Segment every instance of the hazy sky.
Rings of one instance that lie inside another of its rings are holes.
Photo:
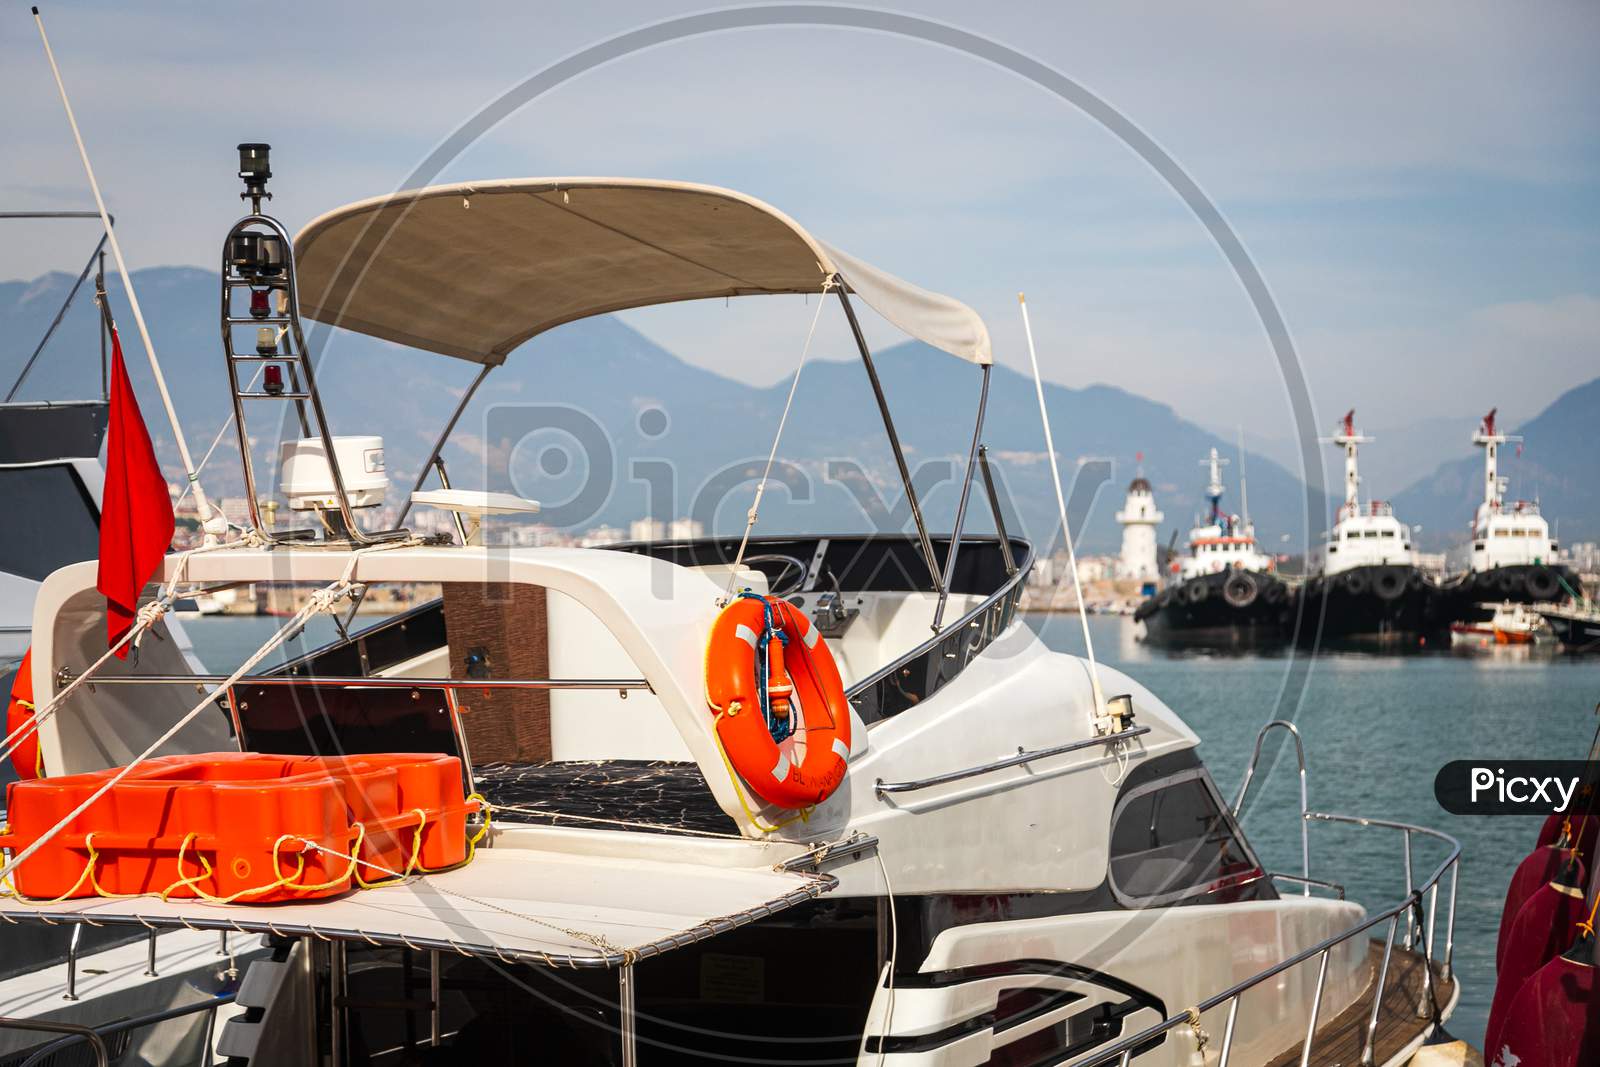
[[[1451,4],[1129,4],[1094,11],[1057,5],[923,3],[907,8],[1023,50],[1089,87],[1164,146],[1223,210],[1266,276],[1300,347],[1321,423],[1355,405],[1374,428],[1420,416],[1475,416],[1494,404],[1523,417],[1600,369],[1600,63],[1600,9],[1592,4]],[[988,318],[1000,360],[1024,363],[1014,292],[1027,289],[1047,376],[1068,384],[1111,383],[1156,398],[1199,421],[1281,436],[1290,432],[1280,374],[1244,294],[1202,228],[1152,170],[1101,127],[1044,91],[972,58],[924,44],[855,30],[775,28],[704,37],[623,59],[575,79],[511,116],[451,164],[438,180],[525,175],[647,175],[726,184],[773,202],[826,239],[888,269],[967,300]],[[48,28],[132,265],[215,264],[221,235],[239,213],[233,146],[243,139],[274,143],[275,212],[294,228],[341,202],[390,191],[450,132],[505,90],[551,62],[604,38],[699,4],[477,4],[45,6]],[[26,5],[7,4],[0,32],[0,91],[4,100],[0,211],[92,206]],[[772,383],[792,369],[810,314],[796,299],[632,312],[628,320],[687,359],[755,383]],[[77,268],[91,237],[17,226],[0,235],[0,279]],[[843,357],[845,338],[829,317],[820,352]]]

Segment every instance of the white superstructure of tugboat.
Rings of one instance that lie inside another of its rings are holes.
[[[1306,644],[1321,641],[1393,647],[1418,647],[1431,640],[1448,639],[1448,620],[1437,617],[1433,587],[1419,568],[1410,527],[1398,520],[1389,502],[1373,499],[1362,502],[1358,458],[1359,446],[1374,439],[1355,430],[1353,409],[1341,419],[1332,438],[1323,439],[1344,452],[1344,497],[1331,528],[1308,559],[1308,578],[1301,591],[1306,613],[1300,636]]]
[[[587,549],[501,548],[363,530],[335,458],[316,502],[318,536],[256,529],[248,542],[168,556],[153,593],[269,580],[306,590],[306,612],[334,609],[384,583],[441,583],[444,597],[273,671],[151,675],[146,664],[111,664],[42,727],[47,759],[75,771],[127,760],[169,725],[223,701],[243,747],[301,754],[419,751],[453,755],[493,816],[470,863],[323,900],[256,906],[148,896],[0,906],[7,919],[221,929],[267,936],[274,958],[252,964],[216,1051],[234,1065],[549,1062],[567,1064],[840,1063],[914,1065],[1269,1065],[1307,1045],[1309,1062],[1403,1062],[1451,1011],[1460,992],[1449,968],[1457,846],[1433,830],[1301,810],[1302,869],[1270,874],[1235,821],[1250,782],[1225,800],[1181,718],[1132,678],[1046,647],[1015,611],[1033,555],[992,510],[998,536],[929,532],[915,503],[913,536],[761,535]],[[273,352],[286,365],[303,353],[296,275],[314,317],[467,361],[485,376],[528,338],[576,318],[670,300],[802,291],[836,303],[848,319],[897,459],[900,449],[855,309],[857,300],[940,352],[973,361],[978,417],[965,482],[979,473],[989,334],[965,304],[912,287],[820,242],[778,210],[742,194],[688,183],[620,179],[518,179],[419,189],[343,207],[311,223],[290,250],[276,221],[252,214],[231,234],[224,285],[279,296],[284,332]],[[730,764],[706,698],[706,641],[732,589],[774,593],[809,616],[808,633],[836,660],[848,698],[848,769],[838,790],[808,810],[768,805]],[[34,683],[47,702],[99,651],[93,565],[78,564],[47,579],[35,617]],[[1389,836],[1398,880],[1403,834],[1419,851],[1409,895],[1366,910],[1310,859],[1311,827],[1331,820]],[[532,504],[456,487],[418,499],[465,515]],[[330,437],[308,363],[296,368],[313,439]],[[94,740],[111,713],[123,743],[108,754]],[[225,303],[223,333],[254,324]],[[236,404],[292,399],[236,391]]]
[[[1484,454],[1483,497],[1475,511],[1468,540],[1452,548],[1447,555],[1448,578],[1443,589],[1456,618],[1469,622],[1483,621],[1483,609],[1473,610],[1480,602],[1511,601],[1522,603],[1554,602],[1573,595],[1577,582],[1572,569],[1559,561],[1559,547],[1537,501],[1506,499],[1508,480],[1499,474],[1499,451],[1504,444],[1521,441],[1520,436],[1505,434],[1497,424],[1497,410],[1491,410],[1481,421],[1471,440]]]
[[[1156,643],[1226,648],[1271,643],[1285,639],[1290,598],[1287,585],[1277,573],[1273,557],[1261,551],[1249,514],[1228,514],[1220,504],[1225,491],[1220,468],[1227,463],[1214,447],[1201,463],[1210,473],[1206,489],[1207,509],[1190,532],[1185,555],[1171,559],[1168,586],[1136,608],[1135,618],[1144,624],[1146,640]]]

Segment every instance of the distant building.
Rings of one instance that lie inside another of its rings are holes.
[[[581,547],[598,547],[620,543],[625,539],[624,532],[616,527],[602,525],[589,530],[581,537],[579,543]]]
[[[689,518],[678,518],[671,521],[668,527],[668,537],[672,540],[691,540],[698,539],[704,536],[704,524],[697,520]]]
[[[1119,558],[1110,556],[1094,556],[1092,557],[1080,557],[1077,561],[1077,572],[1079,583],[1084,584],[1110,580],[1116,577],[1120,567]]]
[[[650,518],[636,519],[629,526],[629,540],[640,542],[647,542],[663,540],[666,535],[666,524],[661,520]]]
[[[1157,560],[1157,527],[1165,517],[1156,507],[1150,482],[1141,473],[1130,483],[1123,509],[1116,514],[1116,519],[1123,527],[1122,547],[1117,569],[1117,577],[1142,581],[1155,581],[1159,575]]]

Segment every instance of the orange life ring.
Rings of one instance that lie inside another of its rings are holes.
[[[9,736],[31,721],[34,711],[30,648],[25,654],[12,685],[7,706],[5,737]],[[10,760],[18,777],[24,780],[41,778],[43,769],[37,730],[16,743],[10,755]]]
[[[715,728],[726,756],[754,794],[770,804],[791,810],[821,804],[839,787],[846,773],[851,743],[851,719],[842,679],[827,644],[802,612],[780,598],[743,595],[726,606],[713,625],[706,652],[706,687],[708,704],[716,717]],[[757,654],[766,633],[768,706],[763,708]],[[769,611],[773,630],[767,634]]]

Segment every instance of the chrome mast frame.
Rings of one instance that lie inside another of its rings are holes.
[[[407,531],[397,530],[374,534],[364,533],[355,521],[327,417],[315,382],[315,372],[301,327],[292,238],[281,222],[274,217],[257,212],[239,219],[227,233],[222,247],[220,323],[249,512],[255,531],[274,545],[288,543],[286,539],[273,536],[263,525],[243,401],[249,399],[293,400],[303,430],[310,431],[305,404],[309,400],[334,485],[343,530],[340,535],[357,544],[369,545],[405,536]],[[281,276],[269,278],[247,278],[233,268],[230,252],[234,236],[263,229],[282,241],[284,259]],[[285,326],[294,351],[274,357],[255,355],[235,355],[233,330],[239,327]],[[291,389],[280,395],[241,392],[237,366],[239,362],[281,363],[290,369]],[[240,288],[284,294],[285,309],[271,309],[266,317],[233,315],[232,292]],[[297,368],[304,371],[304,390],[299,385]]]

